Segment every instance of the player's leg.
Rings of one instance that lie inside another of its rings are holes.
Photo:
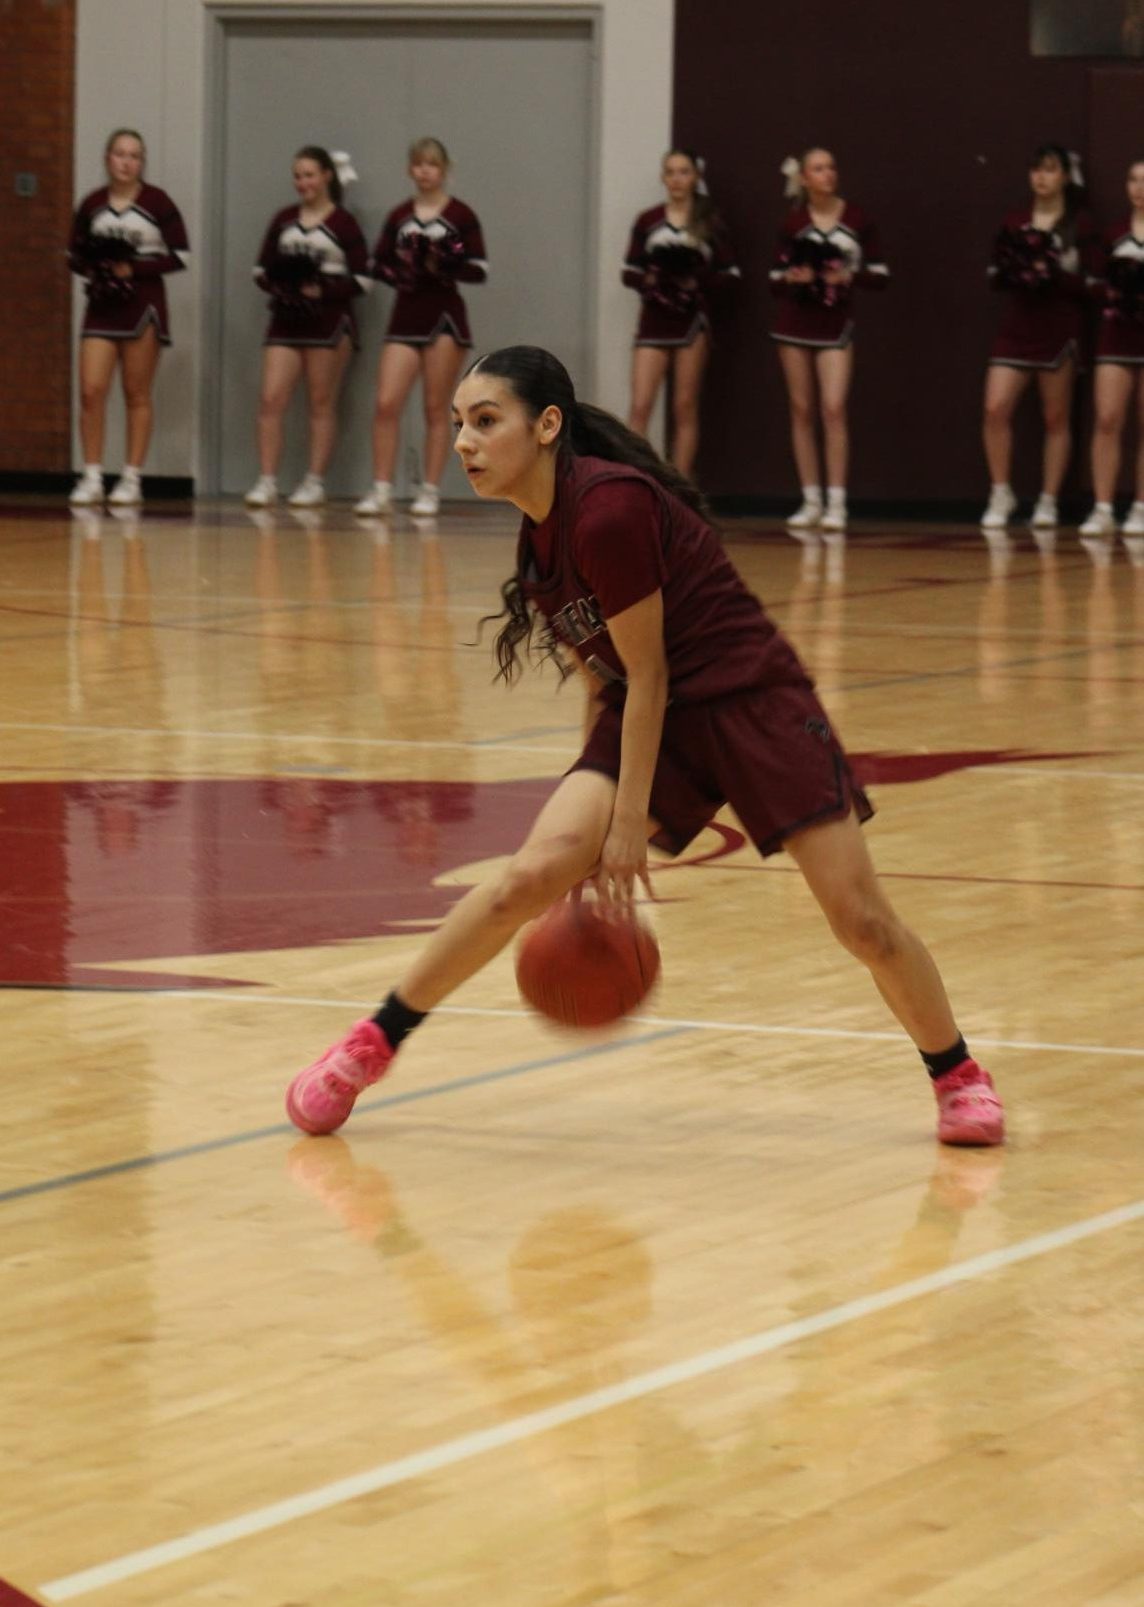
[[[655,402],[669,368],[671,352],[665,347],[635,346],[632,355],[631,382],[631,397],[628,423],[635,432],[646,438]]]
[[[497,955],[521,927],[584,879],[598,862],[612,816],[616,787],[612,777],[593,770],[578,770],[567,775],[541,811],[521,848],[486,882],[471,890],[457,903],[373,1020],[360,1022],[340,1042],[294,1079],[286,1097],[291,1119],[306,1132],[331,1132],[345,1121],[359,1092],[383,1075],[403,1037],[435,1006]]]
[[[706,332],[700,332],[689,346],[679,348],[675,355],[672,392],[673,424],[671,458],[676,467],[686,476],[691,476],[699,445],[699,412],[702,381],[710,351],[710,339]]]
[[[1003,1112],[988,1076],[969,1058],[934,959],[916,934],[897,916],[879,882],[856,817],[852,814],[844,819],[813,827],[792,836],[785,843],[840,943],[867,966],[880,993],[920,1052],[935,1083],[941,1111],[939,1134],[945,1142],[991,1144],[1003,1140]]]

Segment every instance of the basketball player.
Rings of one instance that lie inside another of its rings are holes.
[[[838,194],[838,170],[831,152],[812,147],[800,158],[790,157],[782,164],[792,208],[782,226],[770,282],[777,301],[772,337],[777,344],[790,404],[792,448],[802,487],[802,505],[785,523],[793,533],[846,531],[849,452],[847,401],[853,370],[853,293],[856,288],[884,289],[890,280],[875,225],[862,210]],[[824,506],[816,430],[816,411],[821,414],[827,490]]]
[[[127,439],[124,470],[108,499],[112,505],[125,507],[142,503],[141,476],[153,424],[152,389],[161,347],[171,344],[164,276],[186,267],[189,248],[183,219],[169,194],[145,181],[146,149],[140,133],[120,128],[108,138],[104,151],[108,184],[86,196],[75,213],[68,253],[69,268],[86,282],[87,304],[81,331],[80,368],[81,413],[80,428],[85,467],[69,499],[74,507],[102,506],[104,498],[102,468],[107,398],[118,366],[125,398]]]
[[[299,379],[304,379],[307,395],[309,434],[308,472],[287,500],[292,507],[315,508],[326,502],[325,474],[336,443],[337,399],[346,366],[360,342],[352,301],[372,286],[367,273],[367,247],[356,217],[343,206],[344,181],[354,176],[344,152],[334,156],[323,147],[311,144],[299,150],[293,161],[293,182],[299,201],[275,214],[267,229],[254,271],[255,284],[270,296],[271,315],[264,339],[261,391],[257,424],[260,476],[244,499],[251,508],[266,508],[278,500],[277,470],[283,443],[284,417]]]
[[[700,158],[676,148],[665,155],[661,174],[668,201],[640,214],[634,223],[622,271],[623,284],[640,292],[641,310],[634,343],[631,383],[630,428],[645,437],[658,392],[669,372],[672,379],[672,422],[670,459],[682,474],[690,476],[699,447],[699,393],[711,345],[710,296],[740,277],[726,230],[707,193]]]
[[[679,853],[728,801],[761,854],[791,853],[840,942],[867,965],[880,992],[922,1055],[937,1094],[942,1142],[993,1145],[1003,1140],[1003,1111],[988,1074],[968,1055],[932,957],[891,908],[875,876],[858,824],[873,813],[799,659],[728,561],[695,489],[617,419],[576,400],[571,380],[557,358],[535,347],[511,347],[481,359],[466,374],[452,401],[457,452],[478,495],[512,502],[523,514],[514,575],[505,585],[496,650],[502,676],[511,681],[540,616],[546,652],[569,655],[587,685],[583,751],[504,870],[460,900],[382,1007],[292,1080],[287,1111],[302,1131],[326,1134],[344,1123],[359,1092],[384,1074],[405,1037],[438,1004],[502,950],[521,926],[588,877],[604,902],[630,907],[637,883],[648,884],[647,841]]]
[[[381,355],[373,432],[374,484],[354,509],[359,515],[380,515],[390,511],[402,409],[419,374],[422,380],[425,427],[423,481],[409,511],[417,516],[434,517],[439,509],[439,483],[449,448],[449,402],[465,350],[473,345],[465,303],[456,284],[486,282],[488,266],[480,221],[470,207],[446,191],[450,160],[444,145],[435,138],[421,138],[408,149],[409,171],[417,193],[393,210],[386,219],[372,259],[372,274],[398,290]]]

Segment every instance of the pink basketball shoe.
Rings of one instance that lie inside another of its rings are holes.
[[[1005,1142],[1004,1108],[995,1091],[990,1075],[970,1057],[948,1072],[932,1081],[939,1108],[938,1139],[945,1144],[967,1146],[992,1146]]]
[[[375,1022],[365,1019],[357,1023],[315,1062],[296,1075],[289,1086],[286,1097],[286,1108],[291,1121],[304,1132],[313,1135],[329,1134],[340,1127],[348,1118],[358,1095],[368,1086],[379,1080],[388,1068],[396,1052]]]

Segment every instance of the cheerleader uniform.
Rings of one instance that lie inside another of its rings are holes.
[[[83,199],[74,217],[68,253],[70,270],[86,281],[88,301],[80,336],[127,341],[140,337],[148,324],[154,324],[161,345],[171,344],[164,276],[186,268],[189,248],[184,222],[172,199],[160,188],[145,183],[134,201],[118,208],[112,203],[108,186],[95,191]],[[122,241],[132,269],[131,279],[108,281],[98,269],[99,245]]]
[[[394,287],[398,291],[384,341],[415,346],[429,346],[442,334],[449,334],[461,348],[473,345],[465,303],[456,287],[458,282],[477,284],[487,281],[488,267],[481,225],[472,208],[452,197],[435,217],[425,222],[417,217],[413,200],[407,200],[389,214],[378,239],[370,269],[374,277]]]
[[[1140,310],[1140,317],[1124,316],[1116,300],[1106,299],[1102,311],[1095,359],[1097,363],[1133,366],[1144,364],[1144,306]],[[1107,231],[1104,242],[1104,263],[1105,297],[1108,292],[1107,277],[1113,261],[1126,261],[1136,265],[1139,272],[1144,276],[1144,239],[1132,232],[1132,221],[1129,217],[1119,226]]]
[[[635,219],[622,271],[622,283],[641,293],[641,311],[634,342],[636,346],[671,348],[690,346],[701,333],[710,331],[709,300],[711,293],[741,276],[726,231],[717,227],[709,240],[701,239],[685,227],[679,229],[669,221],[665,203],[642,213]]]
[[[835,225],[824,231],[814,222],[806,205],[795,209],[788,216],[779,235],[775,264],[768,275],[778,303],[771,336],[776,342],[817,349],[842,349],[849,346],[853,337],[852,294],[854,288],[884,289],[889,281],[889,270],[883,258],[877,227],[861,209],[847,201]],[[850,285],[827,286],[830,302],[814,299],[813,287],[787,283],[785,273],[800,262],[808,247],[837,252],[838,265],[852,274]]]
[[[271,315],[263,345],[335,348],[348,333],[354,349],[360,349],[359,331],[352,301],[370,288],[366,242],[355,216],[339,205],[320,223],[307,227],[300,222],[300,206],[296,204],[279,211],[270,222],[253,274],[257,287],[271,295]],[[296,297],[288,301],[275,296],[274,266],[278,258],[300,255],[313,258],[321,298]]]
[[[1095,265],[1096,236],[1092,219],[1086,211],[1077,212],[1073,227],[1074,244],[1067,246],[1058,230],[1049,231],[1058,271],[1044,290],[1007,285],[996,259],[987,270],[992,287],[1004,293],[1006,300],[997,333],[990,351],[989,365],[1032,370],[1057,370],[1069,359],[1079,359],[1085,328],[1085,307]],[[1028,209],[1008,213],[1002,231],[1020,231],[1034,228]]]

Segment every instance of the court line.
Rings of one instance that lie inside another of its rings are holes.
[[[652,1030],[638,1035],[584,1046],[560,1054],[421,1088],[359,1102],[354,1111],[363,1114],[519,1077],[541,1070],[615,1053],[683,1034],[688,1029],[673,1025],[662,1030]],[[288,1121],[168,1150],[157,1152],[0,1191],[0,1204],[16,1201],[200,1155],[211,1153],[282,1135],[300,1136],[297,1128]],[[158,996],[172,997],[173,990]],[[195,996],[191,992],[180,997]]]
[[[832,1028],[641,1015],[634,1015],[628,1019],[633,1026],[695,1032],[727,1032],[763,1036],[888,1043],[905,1046],[910,1042],[903,1031]],[[136,997],[161,999],[178,998],[199,1002],[210,1001],[247,1005],[297,1005],[346,1011],[376,1008],[376,999],[365,1001],[339,997],[316,997],[267,992],[257,993],[181,988],[140,990]],[[1053,1053],[1071,1053],[1113,1057],[1144,1058],[1144,1047],[1086,1044],[983,1036],[971,1030],[966,1034],[974,1045],[992,1049]],[[434,1008],[432,1014],[497,1019],[536,1019],[534,1011],[515,1007],[440,1006]],[[650,1040],[643,1038],[623,1040],[614,1047]],[[441,1085],[440,1091],[447,1091],[458,1084]],[[504,1074],[482,1074],[491,1079]]]
[[[898,1285],[753,1334],[560,1403],[442,1443],[350,1476],[40,1586],[49,1603],[68,1600],[188,1559],[520,1443],[609,1410],[756,1359],[846,1325],[1071,1246],[1108,1231],[1144,1220],[1144,1199],[963,1261]]]

